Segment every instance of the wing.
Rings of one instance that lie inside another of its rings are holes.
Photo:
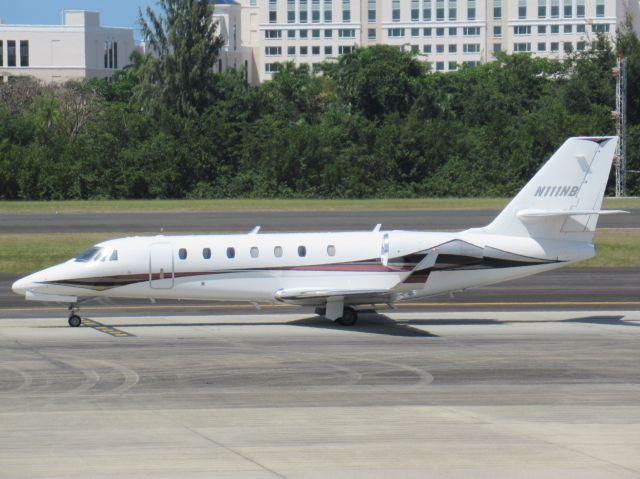
[[[335,299],[343,299],[350,304],[370,304],[394,302],[396,294],[387,289],[373,290],[339,290],[323,289],[305,290],[301,289],[289,290],[281,289],[276,292],[274,296],[276,300],[285,303],[295,305],[315,306],[324,305],[328,300]]]

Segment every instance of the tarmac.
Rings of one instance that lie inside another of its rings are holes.
[[[640,319],[639,311],[563,312],[462,312],[365,314],[355,328],[343,328],[310,314],[277,314],[202,316],[106,317],[77,329],[67,328],[65,317],[0,320],[0,476],[12,478],[108,478],[112,477],[205,478],[479,478],[635,478],[640,477]]]

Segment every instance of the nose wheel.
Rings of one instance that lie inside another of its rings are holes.
[[[78,315],[79,309],[77,305],[72,303],[69,307],[70,315],[68,321],[69,326],[72,327],[78,327],[82,324],[82,320],[80,316]]]

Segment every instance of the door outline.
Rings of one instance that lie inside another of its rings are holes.
[[[172,289],[174,285],[174,263],[173,248],[170,243],[162,242],[158,243],[152,243],[149,250],[149,285],[151,289]],[[157,257],[153,254],[157,252]],[[154,272],[154,268],[158,270]]]

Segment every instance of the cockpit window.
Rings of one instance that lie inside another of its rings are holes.
[[[109,259],[111,261],[117,261],[118,259],[118,252],[117,250],[113,250]]]
[[[75,262],[88,262],[95,259],[99,256],[103,249],[103,248],[94,246],[86,250],[75,258]]]

